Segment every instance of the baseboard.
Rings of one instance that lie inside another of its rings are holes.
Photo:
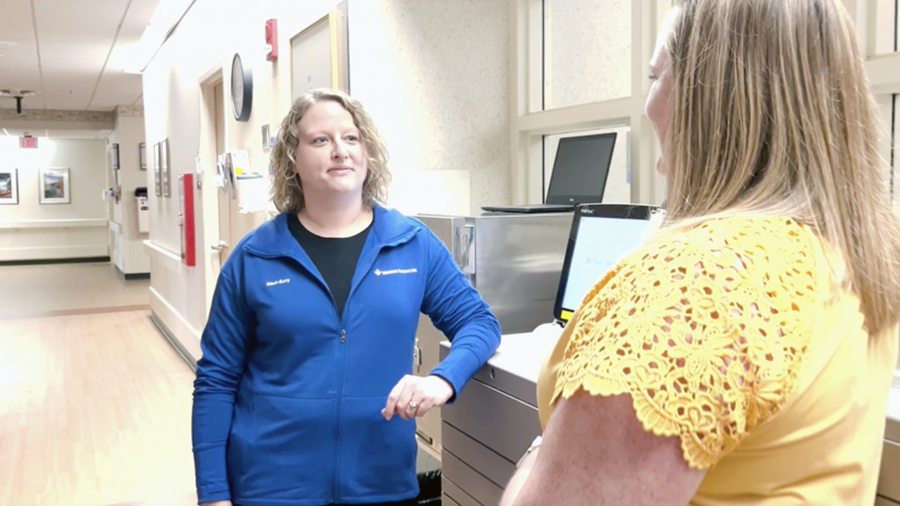
[[[190,355],[190,354],[168,328],[154,312],[151,312],[151,319],[163,336],[181,357],[189,367],[196,372],[196,361]]]
[[[149,287],[151,312],[155,319],[166,329],[167,337],[187,362],[194,367],[202,352],[200,346],[200,332],[194,330],[191,326],[177,310],[163,298],[153,286]]]
[[[110,250],[107,242],[97,243],[98,240],[108,241],[107,237],[101,234],[100,238],[85,236],[74,231],[99,231],[103,233],[103,229],[72,229],[63,241],[69,243],[83,243],[59,245],[60,236],[45,237],[52,234],[43,233],[37,237],[25,236],[16,238],[15,246],[8,246],[0,247],[0,261],[39,260],[74,259],[105,257],[110,257]],[[5,242],[9,236],[7,233],[3,233]],[[53,229],[35,229],[47,232]],[[51,245],[47,243],[54,243],[57,245]]]
[[[99,256],[95,257],[67,258],[30,259],[16,260],[6,260],[0,261],[0,266],[14,266],[37,265],[62,264],[91,263],[107,263],[111,261],[110,256]],[[149,279],[149,274],[147,276]]]
[[[150,273],[124,273],[116,264],[115,269],[116,273],[119,278],[127,281],[132,280],[141,280],[150,279]]]

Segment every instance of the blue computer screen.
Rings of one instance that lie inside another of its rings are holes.
[[[610,268],[642,242],[650,220],[581,216],[578,226],[562,303],[562,308],[566,310],[575,310],[592,286],[604,276]]]

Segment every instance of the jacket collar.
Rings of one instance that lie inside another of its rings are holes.
[[[244,246],[252,253],[265,257],[273,257],[282,256],[297,257],[301,251],[299,246],[288,228],[288,223],[291,213],[281,213],[273,219],[266,222],[253,231]],[[407,217],[395,210],[385,208],[378,204],[374,204],[373,209],[374,219],[371,232],[374,236],[376,247],[392,246],[403,243],[411,239],[420,228],[417,221]]]

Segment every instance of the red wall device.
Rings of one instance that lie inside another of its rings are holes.
[[[266,21],[265,30],[265,38],[267,49],[267,53],[266,57],[267,61],[273,62],[277,60],[278,55],[277,46],[277,19],[270,19]]]
[[[195,224],[194,201],[194,174],[184,174],[179,177],[180,211],[178,218],[181,231],[181,254],[182,262],[188,266],[195,266],[196,262],[195,253]]]

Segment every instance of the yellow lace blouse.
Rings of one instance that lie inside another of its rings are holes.
[[[714,220],[675,236],[659,237],[626,257],[592,288],[545,362],[538,383],[538,402],[542,426],[546,426],[553,403],[582,389],[592,395],[630,394],[638,417],[645,429],[661,436],[678,436],[686,463],[708,471],[691,505],[873,504],[878,476],[888,392],[897,354],[896,328],[889,335],[869,336],[864,329],[857,297],[836,284],[833,267],[837,264],[810,230],[789,219],[746,217]]]

